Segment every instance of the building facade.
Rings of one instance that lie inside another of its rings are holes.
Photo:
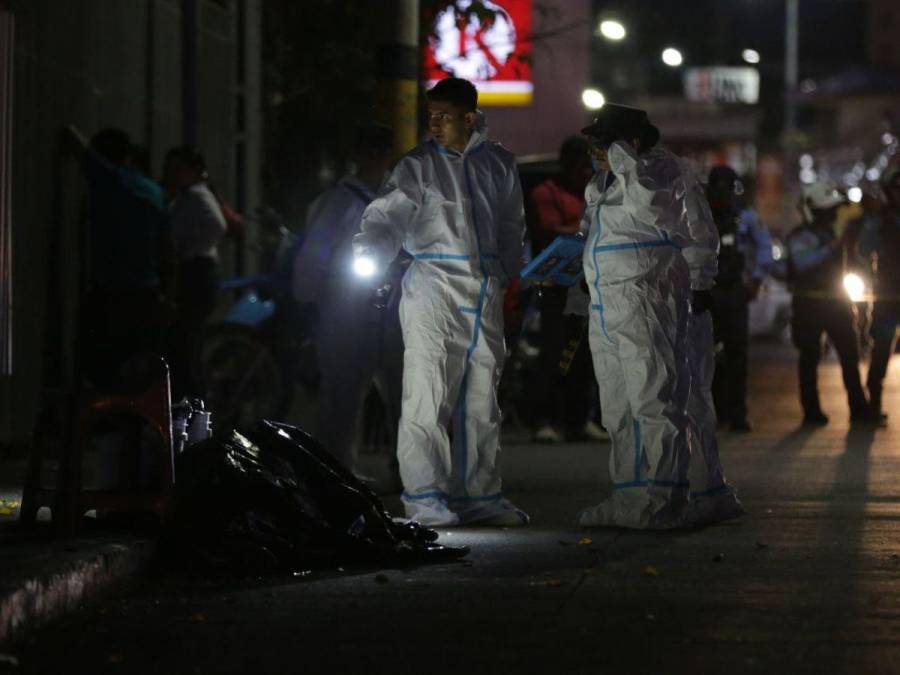
[[[64,149],[62,130],[72,124],[88,136],[103,128],[120,127],[146,150],[149,173],[157,177],[167,148],[186,142],[197,144],[206,155],[210,175],[225,200],[241,209],[259,203],[260,76],[259,51],[262,0],[81,0],[77,3],[52,0],[8,0],[0,4],[0,103],[0,255],[2,366],[0,370],[0,453],[12,454],[27,446],[39,410],[72,372],[79,295],[84,291],[83,238],[86,198],[84,181],[76,158]],[[225,254],[226,267],[233,266],[237,251]]]

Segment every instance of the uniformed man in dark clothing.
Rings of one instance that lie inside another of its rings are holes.
[[[761,285],[772,263],[772,247],[770,235],[753,210],[742,205],[738,199],[740,184],[736,172],[728,166],[716,166],[711,169],[708,181],[707,195],[711,210],[719,232],[720,242],[717,277],[712,292],[712,313],[716,342],[722,344],[722,353],[717,363],[713,386],[713,392],[717,415],[720,420],[727,421],[732,431],[745,432],[751,430],[747,418],[746,389],[749,342],[749,303],[758,293]]]
[[[817,368],[822,352],[822,335],[827,335],[839,358],[853,423],[865,423],[873,420],[860,380],[858,339],[853,304],[843,287],[844,259],[849,241],[848,231],[836,231],[835,225],[839,208],[846,203],[846,198],[832,181],[819,181],[803,187],[801,207],[804,222],[787,236],[788,276],[792,289],[792,331],[794,343],[799,352],[798,372],[804,425],[817,426],[827,424],[829,420],[821,409],[817,386]]]
[[[872,339],[872,348],[867,379],[867,386],[872,414],[883,420],[887,418],[882,409],[882,389],[890,358],[895,349],[897,328],[900,323],[900,164],[895,164],[883,173],[881,184],[884,192],[885,203],[882,209],[867,219],[859,243],[859,251],[865,257],[871,257],[875,274],[874,299],[870,332]]]

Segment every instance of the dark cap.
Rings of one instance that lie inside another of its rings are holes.
[[[712,185],[720,183],[727,183],[732,190],[738,180],[738,174],[730,167],[726,165],[716,165],[710,169],[708,180],[708,184]]]
[[[582,129],[580,133],[607,142],[624,139],[628,140],[644,135],[650,124],[646,111],[638,108],[611,103],[606,103],[600,110],[592,124]]]

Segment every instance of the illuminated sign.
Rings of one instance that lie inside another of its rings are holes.
[[[685,96],[689,101],[700,102],[712,102],[757,104],[759,96],[760,78],[759,73],[755,68],[747,67],[708,67],[704,68],[688,68],[685,72],[683,81]]]
[[[425,49],[425,78],[429,87],[445,77],[454,76],[473,81],[479,92],[479,105],[529,105],[532,101],[533,86],[531,72],[532,37],[531,33],[532,13],[532,0],[500,0],[493,2],[486,0],[457,0],[448,3],[436,15]]]

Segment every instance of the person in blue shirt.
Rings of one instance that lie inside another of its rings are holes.
[[[788,276],[792,291],[792,338],[799,353],[798,372],[804,426],[819,426],[827,424],[829,419],[821,409],[817,386],[817,368],[822,352],[822,338],[825,333],[837,352],[847,393],[852,423],[866,423],[872,421],[866,397],[862,388],[859,371],[859,350],[854,306],[843,288],[844,256],[849,244],[849,230],[836,231],[838,209],[848,201],[834,182],[819,181],[802,187],[801,210],[804,222],[787,236]]]
[[[88,142],[75,127],[68,127],[66,134],[72,146],[81,157],[89,189],[88,248],[88,288],[82,304],[79,335],[82,374],[97,386],[112,386],[118,379],[120,369],[131,357],[141,352],[160,353],[163,327],[163,294],[171,283],[171,234],[167,207],[161,186],[138,171],[133,161],[133,146],[125,131],[111,128],[100,131]]]
[[[881,184],[884,195],[884,203],[881,209],[867,217],[859,242],[859,251],[862,256],[872,260],[874,271],[874,298],[870,330],[872,349],[867,381],[871,413],[881,421],[887,420],[882,408],[882,397],[883,383],[891,356],[894,352],[898,325],[900,325],[900,164],[895,164],[882,174]]]
[[[723,345],[722,357],[715,374],[713,391],[718,419],[728,422],[731,431],[748,432],[750,428],[747,418],[746,391],[749,342],[749,304],[756,296],[773,262],[771,238],[767,229],[753,209],[739,204],[738,200],[741,184],[735,171],[727,166],[715,166],[709,173],[707,195],[712,214],[719,232],[720,244],[717,275],[712,293],[712,313],[717,342]]]

